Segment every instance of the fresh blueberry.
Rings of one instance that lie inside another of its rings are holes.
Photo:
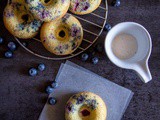
[[[97,64],[99,60],[97,57],[93,57],[92,59],[92,63],[95,64]]]
[[[4,55],[6,58],[10,58],[13,57],[13,53],[10,51],[6,51]]]
[[[50,86],[47,86],[46,91],[47,95],[48,94],[52,93],[54,89]]]
[[[22,42],[22,45],[26,47],[28,46],[28,43],[26,42]]]
[[[121,3],[120,0],[113,0],[111,4],[113,5],[111,6],[118,7],[119,7]]]
[[[17,47],[15,43],[13,42],[9,42],[8,44],[8,48],[12,51],[16,50]]]
[[[89,57],[90,56],[86,53],[83,53],[81,56],[81,60],[84,61],[86,61]]]
[[[4,40],[1,36],[0,39],[0,44],[3,44]]]
[[[38,72],[37,70],[38,69],[33,68],[29,69],[29,75],[32,76],[36,76]]]
[[[104,46],[103,48],[103,44],[99,43],[96,45],[96,51],[99,52],[103,52]]]
[[[45,65],[42,63],[38,65],[38,70],[43,71],[45,70]]]
[[[106,23],[104,27],[104,30],[107,31],[108,31],[112,28],[110,24],[108,23]]]
[[[57,88],[58,86],[58,84],[55,80],[54,83],[53,81],[51,85],[52,87],[53,88]]]
[[[48,100],[48,102],[50,105],[54,105],[58,102],[57,101],[54,97],[50,97]]]

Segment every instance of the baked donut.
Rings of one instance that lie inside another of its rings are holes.
[[[82,27],[80,23],[76,18],[69,14],[66,14],[64,17],[57,21],[45,23],[42,26],[40,34],[41,41],[45,48],[52,53],[56,54],[57,55],[66,55],[70,54],[76,50],[81,43],[83,38],[83,32]]]
[[[80,15],[88,14],[92,12],[97,9],[101,2],[101,0],[71,0],[71,3],[69,9],[72,13]]]
[[[47,22],[48,22],[59,19],[65,15],[68,10],[70,4],[70,0],[24,0],[26,1],[26,5],[29,11],[31,11],[35,17],[36,18],[42,21]]]
[[[65,109],[65,119],[68,120],[106,120],[107,113],[107,109],[105,104],[101,98],[97,95],[93,93],[89,92],[82,92],[77,94],[76,94],[71,97],[68,101]]]
[[[31,38],[37,35],[38,32],[41,25],[41,21],[34,19],[33,15],[29,12],[26,9],[26,8],[22,2],[12,2],[6,6],[4,11],[3,18],[4,24],[5,26],[11,34],[19,38],[26,39]]]

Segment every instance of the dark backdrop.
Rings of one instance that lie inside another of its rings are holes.
[[[132,21],[137,22],[141,24],[148,30],[151,35],[153,43],[153,48],[151,57],[149,61],[149,65],[154,80],[146,84],[142,83],[139,77],[133,71],[129,70],[125,70],[117,67],[110,62],[104,53],[96,55],[101,59],[97,65],[93,65],[89,62],[84,63],[77,57],[69,60],[76,63],[120,85],[130,89],[135,93],[133,98],[123,117],[123,120],[160,120],[160,76],[159,78],[160,70],[160,7],[160,0],[122,0],[120,8],[114,8],[109,5],[109,9],[108,22],[112,25],[122,22],[127,21]],[[46,101],[47,96],[44,92],[45,87],[55,78],[58,69],[60,65],[63,61],[52,61],[41,59],[30,54],[21,47],[15,52],[13,59],[4,59],[3,54],[6,49],[5,45],[1,46],[0,47],[0,110],[0,120],[20,120],[25,119],[30,120],[34,120],[38,119],[38,117]],[[5,44],[9,41],[14,40],[4,27],[2,19],[3,18],[2,14],[7,0],[0,0],[0,34],[5,40]],[[27,72],[28,68],[32,66],[37,66],[37,64],[42,62],[46,64],[47,67],[45,72],[41,72],[35,77],[28,77]],[[105,38],[106,32],[103,32],[98,41],[103,43]]]

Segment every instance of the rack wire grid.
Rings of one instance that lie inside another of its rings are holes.
[[[83,28],[84,34],[83,39],[81,44],[78,48],[77,50],[76,50],[71,54],[63,56],[53,55],[55,54],[51,53],[44,48],[40,40],[39,35],[38,35],[34,38],[26,40],[21,39],[14,37],[17,42],[27,51],[32,54],[38,57],[50,60],[62,60],[71,58],[76,56],[87,50],[89,48],[95,43],[101,34],[105,25],[107,19],[108,11],[108,7],[107,0],[102,0],[101,5],[93,12],[89,14],[83,15],[76,15],[69,12],[71,14],[77,18],[81,23]],[[23,42],[28,42],[29,44],[27,47],[23,45]]]

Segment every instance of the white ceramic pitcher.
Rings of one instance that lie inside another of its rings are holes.
[[[150,35],[146,29],[141,25],[137,23],[131,22],[122,22],[124,23],[120,23],[113,27],[108,33],[105,40],[105,50],[107,54],[107,55],[112,62],[116,65],[122,68],[131,69],[136,71],[139,75],[143,81],[144,82],[146,83],[150,81],[152,78],[148,65],[148,60],[150,56],[152,48],[152,44]],[[122,34],[122,33],[129,34],[135,37],[137,41],[138,47],[137,53],[132,57],[126,60],[119,59],[117,56],[116,57],[112,50],[112,42],[117,35]]]

